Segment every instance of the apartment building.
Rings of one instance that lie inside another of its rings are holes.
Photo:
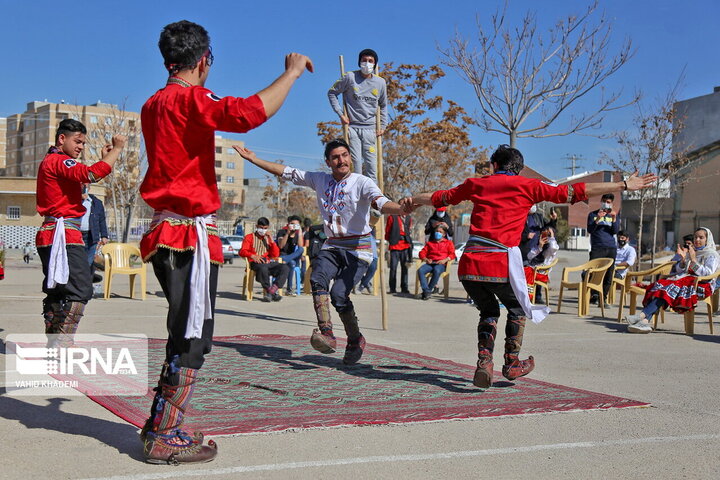
[[[4,153],[0,146],[0,168],[4,168],[4,175],[15,177],[36,177],[38,167],[50,145],[54,144],[55,132],[59,123],[66,118],[73,118],[82,122],[88,129],[86,150],[79,159],[94,162],[100,158],[102,146],[109,143],[113,133],[123,133],[128,135],[128,150],[138,152],[140,145],[140,115],[135,112],[125,111],[116,105],[100,102],[90,105],[75,105],[42,101],[28,102],[25,112],[9,115],[5,120],[5,135],[0,135],[5,140]],[[0,134],[4,126],[0,125]]]

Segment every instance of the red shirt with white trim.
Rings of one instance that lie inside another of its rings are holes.
[[[440,190],[433,193],[432,202],[435,208],[450,205],[456,205],[465,200],[471,201],[474,205],[471,216],[470,235],[475,235],[496,241],[508,247],[514,247],[519,245],[529,210],[531,206],[542,201],[547,201],[559,204],[572,203],[587,200],[585,192],[585,183],[559,186],[538,180],[516,175],[497,174],[470,179],[450,190]],[[465,252],[460,259],[458,275],[461,280],[493,282],[508,282],[508,261],[506,252]]]
[[[78,218],[83,216],[86,210],[82,203],[82,184],[96,182],[109,174],[112,169],[110,165],[103,161],[99,161],[90,166],[80,163],[54,146],[41,162],[38,170],[37,183],[36,205],[37,211],[41,216],[50,217]],[[43,223],[36,236],[36,247],[52,246],[55,221],[49,221]],[[71,225],[66,224],[66,245],[84,245],[81,232]]]
[[[262,101],[256,94],[248,98],[228,97],[221,98],[202,86],[193,86],[178,77],[171,77],[165,87],[154,94],[144,105],[140,113],[148,160],[148,169],[140,189],[143,199],[156,211],[168,210],[186,217],[204,216],[215,212],[221,205],[215,174],[215,131],[244,133],[264,123],[268,119]],[[141,242],[142,258],[147,261],[159,247],[178,251],[195,250],[197,235],[193,222],[167,220],[154,225],[144,236]],[[222,247],[216,229],[210,226],[208,242],[212,263],[223,264]]]

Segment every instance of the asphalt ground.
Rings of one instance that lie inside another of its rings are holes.
[[[648,402],[652,407],[485,418],[475,420],[307,430],[272,434],[216,437],[220,453],[213,463],[175,467],[144,464],[136,429],[86,397],[12,397],[0,389],[0,442],[2,457],[0,478],[65,479],[111,478],[115,479],[204,478],[322,479],[475,478],[510,479],[619,478],[720,478],[720,388],[717,381],[720,362],[720,334],[710,335],[706,316],[696,315],[696,336],[684,336],[682,316],[669,312],[659,331],[644,335],[627,334],[624,325],[616,322],[617,307],[610,307],[602,319],[598,307],[591,307],[591,316],[578,318],[575,292],[570,294],[561,314],[554,313],[539,325],[527,324],[522,356],[535,355],[537,365],[532,379]],[[382,331],[379,297],[357,295],[353,298],[367,342],[471,365],[475,362],[477,310],[466,304],[464,293],[453,272],[450,301],[435,296],[429,302],[401,296],[389,296],[389,330]],[[240,261],[221,270],[216,313],[216,335],[265,334],[309,335],[315,322],[310,296],[286,297],[280,303],[245,302],[240,295],[244,267]],[[164,339],[166,303],[150,270],[148,277],[148,296],[145,301],[129,299],[127,280],[117,276],[111,300],[94,299],[89,303],[79,333],[140,333]],[[41,333],[41,272],[37,258],[27,267],[16,252],[10,252],[4,281],[0,281],[0,338],[12,333]],[[587,253],[561,251],[561,260],[550,276],[555,287],[563,267],[586,261]],[[557,289],[551,292],[553,313],[556,309]],[[6,355],[0,354],[0,366],[4,371]],[[495,364],[501,362],[499,348]]]

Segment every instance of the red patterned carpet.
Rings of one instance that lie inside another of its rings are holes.
[[[324,356],[310,348],[309,338],[277,335],[247,335],[215,338],[213,349],[200,373],[200,379],[187,416],[187,426],[210,435],[236,434],[279,431],[288,429],[430,421],[580,410],[617,408],[648,405],[642,402],[526,379],[507,382],[498,372],[494,386],[484,392],[471,385],[474,367],[375,345],[368,345],[361,363],[349,367],[342,364],[344,342],[338,341],[338,353]],[[150,391],[146,397],[96,397],[92,399],[134,425],[141,426],[147,416],[152,397]],[[164,353],[164,340],[151,339],[149,360],[151,376],[159,371]]]

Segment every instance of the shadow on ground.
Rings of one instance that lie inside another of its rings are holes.
[[[335,369],[343,372],[348,375],[377,380],[413,382],[432,385],[456,393],[480,393],[480,390],[470,385],[470,380],[462,377],[445,375],[432,368],[413,365],[395,365],[389,366],[364,364],[360,363],[350,366],[344,365],[339,355],[334,356],[313,354],[294,357],[291,349],[268,346],[215,341],[213,345],[234,349],[241,355],[284,365],[295,370],[305,370],[322,368]]]
[[[0,416],[7,419],[16,420],[29,429],[51,430],[70,435],[80,435],[95,439],[115,449],[121,454],[126,455],[134,460],[143,461],[142,446],[134,426],[124,423],[113,422],[84,415],[65,412],[61,409],[63,403],[70,400],[63,398],[47,398],[47,405],[37,405],[25,402],[7,395],[4,387],[0,391]],[[66,441],[73,442],[69,437]]]

